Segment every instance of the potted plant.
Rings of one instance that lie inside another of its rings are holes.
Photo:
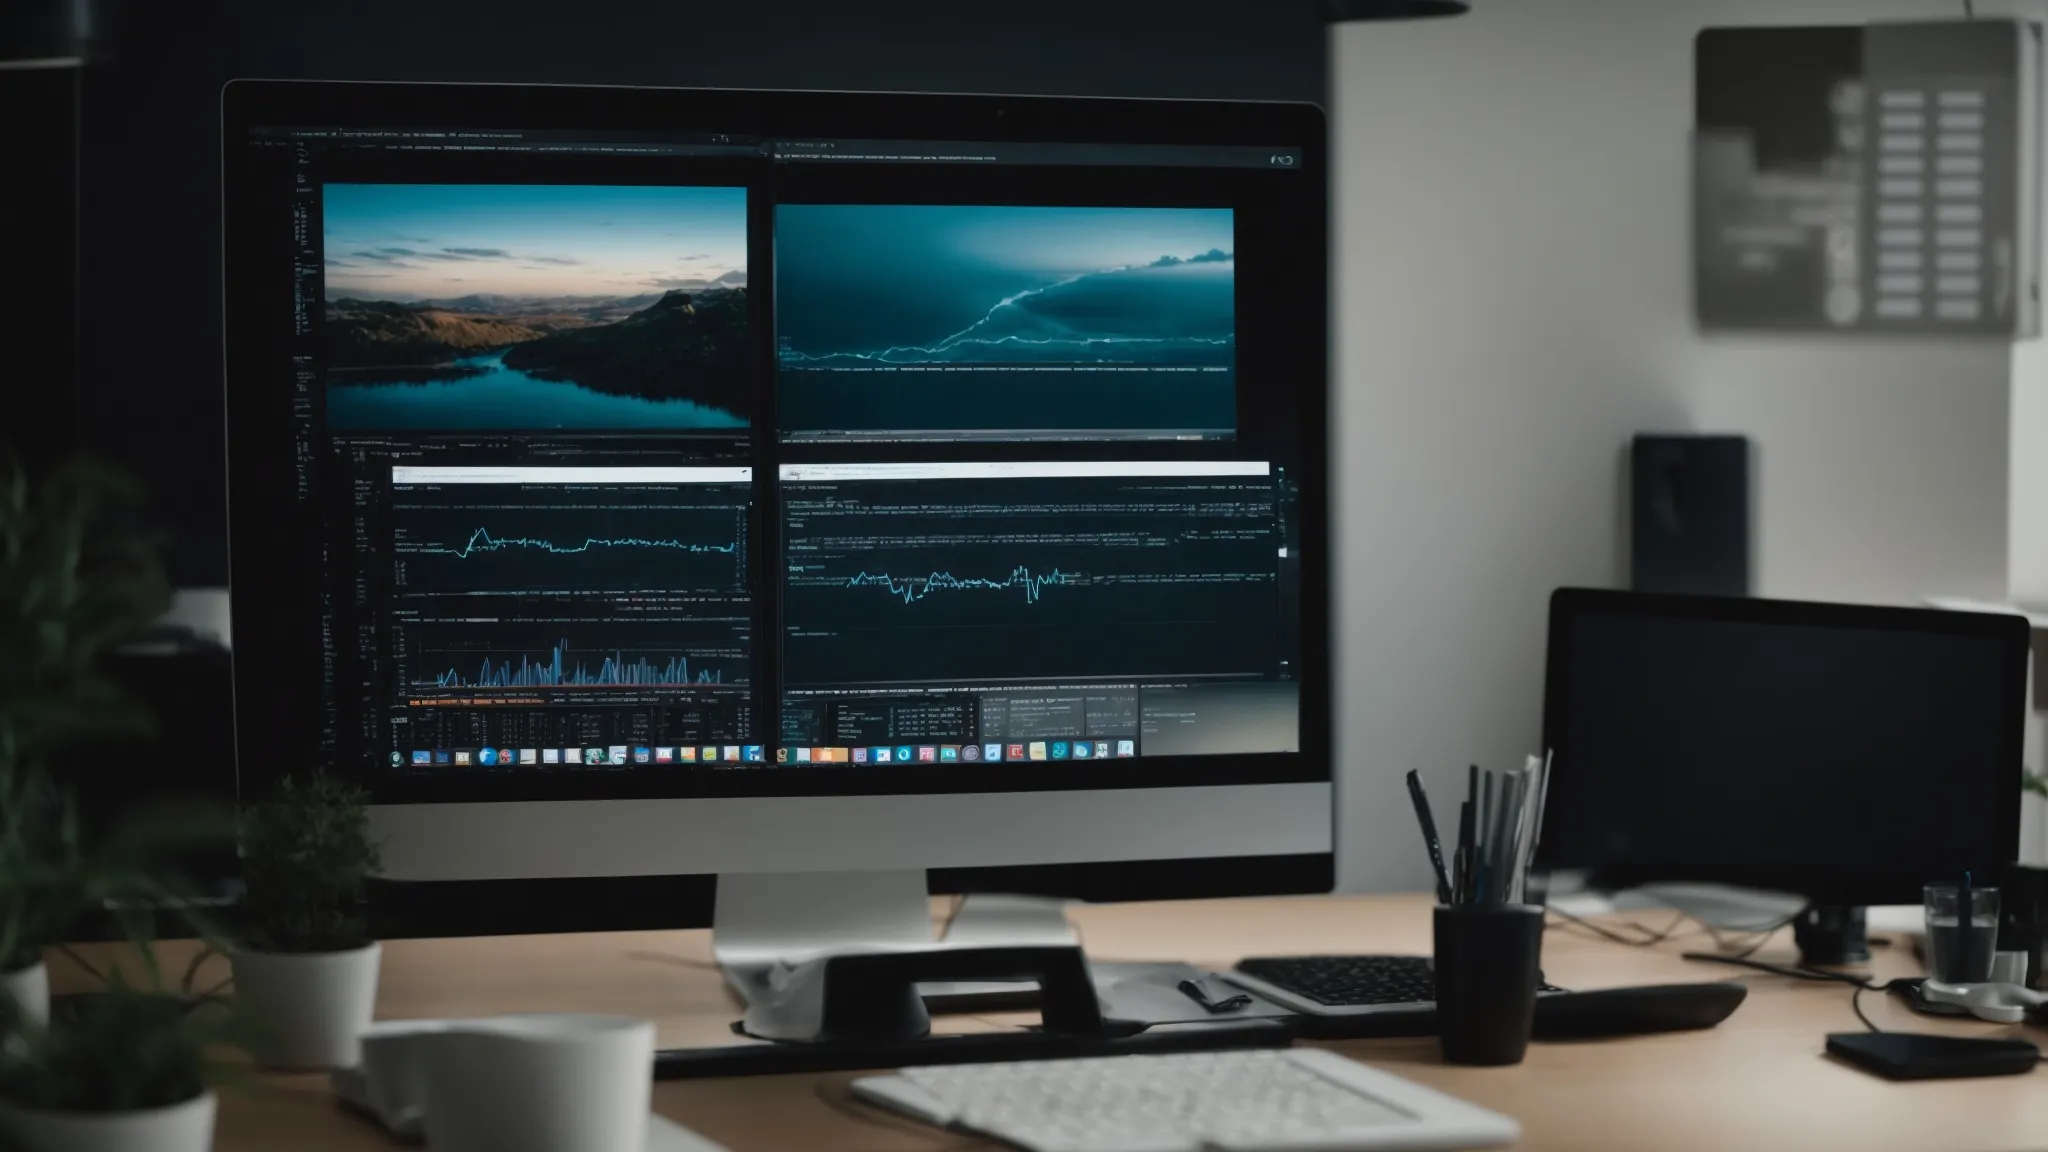
[[[231,955],[235,993],[253,1054],[261,1064],[282,1068],[309,1069],[353,1067],[360,1059],[359,1035],[373,1016],[381,953],[367,925],[367,884],[381,869],[378,846],[370,836],[366,791],[324,772],[285,780],[271,799],[244,809],[240,844],[247,890],[242,901],[242,943]]]
[[[24,1152],[208,1152],[212,1145],[216,1098],[210,1086],[210,1046],[229,1038],[229,1017],[174,996],[130,988],[115,974],[104,991],[72,1000],[47,1026],[15,1020],[18,1035],[0,1049],[0,1141]]]
[[[33,1021],[47,1016],[47,981],[40,950],[61,940],[82,913],[126,887],[111,858],[86,853],[73,804],[51,783],[46,767],[51,754],[84,739],[148,731],[150,717],[105,670],[106,654],[146,632],[169,605],[169,588],[152,540],[124,519],[139,502],[139,488],[122,473],[86,458],[73,459],[34,482],[18,463],[0,457],[0,654],[0,840],[0,989]]]

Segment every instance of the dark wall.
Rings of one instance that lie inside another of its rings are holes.
[[[15,458],[33,472],[41,472],[74,447],[78,341],[75,254],[77,139],[79,72],[66,66],[0,71],[0,139],[5,139],[9,161],[28,177],[9,181],[8,250],[0,264],[32,273],[0,276],[0,458]],[[0,37],[0,58],[9,42]]]
[[[409,80],[972,92],[1321,101],[1325,85],[1324,38],[1313,0],[1043,0],[1022,4],[967,0],[583,0],[314,0],[180,3],[114,2],[106,21],[106,61],[87,72],[83,140],[81,410],[86,441],[143,471],[174,533],[173,575],[183,585],[225,584],[224,459],[220,390],[218,91],[232,77]]]

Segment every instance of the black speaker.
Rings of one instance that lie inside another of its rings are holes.
[[[1748,597],[1751,589],[1750,446],[1745,436],[1641,435],[1634,438],[1631,457],[1632,588],[1639,591]]]

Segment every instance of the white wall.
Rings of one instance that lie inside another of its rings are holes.
[[[2011,595],[2029,604],[2048,605],[2048,346],[2037,342],[2015,348],[2011,424],[2011,503],[2009,513],[2009,566]]]
[[[1766,595],[1909,602],[1931,592],[1999,596],[2005,585],[2008,347],[1988,343],[1704,338],[1691,323],[1689,218],[1692,37],[1703,25],[1953,15],[1952,3],[1798,0],[1476,0],[1473,15],[1447,22],[1339,26],[1333,33],[1332,130],[1335,143],[1337,692],[1342,881],[1350,888],[1418,888],[1429,875],[1399,776],[1414,767],[1447,799],[1467,761],[1510,767],[1539,740],[1546,597],[1559,584],[1619,584],[1627,579],[1621,453],[1635,430],[1734,431],[1755,437],[1759,461],[1758,591]]]

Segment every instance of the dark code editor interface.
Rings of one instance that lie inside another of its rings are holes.
[[[1299,341],[1285,253],[1273,150],[988,148],[934,159],[904,145],[677,136],[293,128],[257,130],[248,142],[274,215],[278,392],[291,411],[298,522],[279,529],[317,585],[320,754],[387,779],[728,769],[998,767],[1290,753],[1300,748]]]

